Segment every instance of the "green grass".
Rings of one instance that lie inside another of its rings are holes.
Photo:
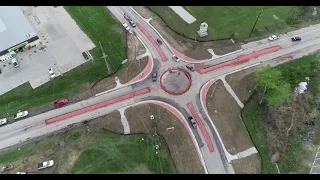
[[[82,134],[80,133],[82,132],[77,131],[75,132],[73,132],[68,138],[68,142],[75,142],[79,140],[80,140]]]
[[[261,157],[262,163],[262,174],[276,174],[278,173],[275,165],[272,164],[270,160],[270,152],[268,152],[268,147],[266,139],[267,137],[265,127],[264,125],[260,123],[261,110],[257,98],[253,98],[245,108],[243,114],[243,120]],[[320,77],[318,71],[319,66],[319,62],[317,54],[313,54],[315,55],[306,56],[290,62],[274,67],[281,71],[284,81],[290,84],[293,88],[307,76],[311,77],[310,87],[309,88],[311,92],[314,92],[313,97],[319,96],[319,91],[318,91],[320,83],[319,82]],[[281,174],[290,173],[292,172],[297,173],[309,173],[310,169],[306,164],[306,161],[313,160],[314,156],[312,150],[307,150],[303,148],[303,144],[300,140],[296,139],[291,142],[287,148],[285,153],[281,155],[281,159],[279,163],[279,169]]]
[[[165,149],[163,140],[160,141],[162,145],[160,145],[160,158],[156,157],[154,145],[159,141],[151,136],[141,135],[126,136],[122,135],[116,135],[105,131],[101,131],[99,137],[88,143],[86,147],[82,151],[74,166],[69,172],[73,174],[89,174],[110,173],[114,174],[121,173],[134,173],[139,172],[138,168],[142,165],[146,166],[151,173],[161,174],[159,173],[168,174],[173,173],[170,164],[168,155]],[[145,139],[143,144],[140,142],[142,137]]]
[[[247,39],[254,24],[260,11],[264,10],[256,26],[253,36],[260,36],[266,34],[271,34],[281,32],[288,30],[289,27],[286,22],[286,19],[290,17],[291,13],[301,11],[301,8],[290,6],[214,6],[184,6],[185,9],[193,16],[197,19],[194,23],[190,24],[187,23],[176,14],[172,9],[167,6],[147,6],[163,18],[167,25],[177,32],[186,35],[187,37],[194,38],[202,22],[207,22],[209,26],[208,29],[208,36],[203,39],[206,40],[211,40],[229,38],[234,34],[236,35],[233,38],[241,40]],[[280,20],[276,20],[273,15],[276,15]]]
[[[294,87],[300,83],[306,77],[310,77],[311,79],[316,76],[317,76],[317,71],[316,71],[319,67],[319,65],[318,54],[312,54],[314,55],[305,56],[296,60],[283,64],[276,66],[277,69],[281,71],[282,76],[284,80],[285,81],[290,84]]]
[[[264,174],[276,174],[277,172],[276,166],[271,163],[269,153],[268,155],[268,150],[267,143],[265,139],[266,135],[264,134],[266,133],[264,129],[260,123],[259,117],[261,112],[260,108],[257,103],[253,103],[247,106],[244,111],[243,120],[244,122],[250,135],[261,158],[262,164],[261,173]]]
[[[40,141],[36,143],[33,143],[25,145],[20,148],[18,148],[12,149],[8,151],[0,152],[0,163],[1,165],[5,165],[18,160],[35,155],[42,152],[54,149],[54,148],[56,145],[56,143],[55,142],[51,140],[46,140],[48,141]]]
[[[38,142],[25,145],[19,148],[16,148],[6,151],[0,153],[0,164],[3,165],[12,164],[17,165],[17,161],[33,156],[39,155],[41,158],[45,153],[48,157],[48,151],[50,151],[49,156],[54,155],[54,160],[61,163],[58,163],[69,171],[67,173],[76,174],[97,174],[101,173],[106,174],[110,173],[115,174],[145,173],[164,174],[169,174],[176,173],[171,163],[164,139],[159,137],[154,137],[150,135],[118,135],[101,129],[93,135],[89,134],[84,130],[74,130],[67,139],[67,143],[62,147],[60,145],[60,141],[65,138],[59,135],[49,139],[43,139]],[[75,164],[70,164],[70,154],[72,150],[74,154],[80,154],[74,163]],[[159,146],[160,157],[156,156],[155,151],[155,146],[157,143]],[[55,154],[62,150],[62,157]],[[70,141],[80,143],[81,145],[74,143],[68,143]],[[144,143],[140,143],[142,138],[144,138]],[[82,140],[81,136],[85,137]],[[36,159],[39,157],[32,157]]]
[[[7,117],[8,112],[10,116],[20,110],[29,110],[38,106],[52,102],[57,99],[68,97],[76,93],[78,93],[89,88],[95,81],[107,76],[106,68],[103,59],[101,59],[102,55],[99,45],[100,40],[105,53],[110,57],[108,59],[114,71],[120,67],[121,63],[125,58],[125,46],[122,42],[120,33],[116,32],[117,23],[105,9],[101,6],[67,6],[65,8],[68,12],[75,20],[84,32],[86,33],[96,46],[91,52],[94,58],[94,65],[90,62],[86,63],[59,77],[58,77],[53,81],[47,83],[35,89],[32,89],[28,82],[0,96],[0,117]]]

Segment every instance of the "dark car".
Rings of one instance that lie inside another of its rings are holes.
[[[301,37],[295,37],[291,38],[292,40],[293,41],[301,41]]]
[[[157,41],[157,43],[161,45],[162,43],[163,42],[159,39],[155,40]]]
[[[193,72],[194,72],[194,67],[189,65],[186,65],[186,68]]]
[[[157,72],[153,72],[152,75],[152,81],[155,82],[157,81]]]
[[[124,17],[126,20],[130,20],[130,19],[129,15],[125,14],[124,13]]]
[[[191,124],[192,124],[193,128],[196,128],[197,126],[195,120],[194,121],[193,117],[189,116],[188,119]]]
[[[89,59],[89,57],[87,53],[88,52],[82,52],[83,57],[87,60]]]

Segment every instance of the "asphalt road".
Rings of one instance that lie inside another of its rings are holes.
[[[242,46],[243,51],[210,61],[205,63],[210,65],[227,61],[233,59],[239,55],[243,55],[257,51],[270,46],[280,45],[282,49],[274,53],[268,54],[239,65],[216,70],[205,74],[191,73],[193,83],[190,89],[184,94],[179,96],[169,95],[162,90],[158,82],[154,83],[148,78],[141,82],[95,97],[51,111],[43,113],[9,125],[0,128],[0,150],[42,135],[43,135],[65,128],[70,125],[75,123],[93,119],[100,116],[107,114],[114,110],[139,102],[146,98],[154,97],[159,100],[162,98],[170,99],[169,103],[179,107],[185,116],[192,114],[186,106],[190,101],[194,106],[201,119],[214,147],[214,152],[210,152],[206,143],[204,135],[199,128],[193,132],[199,143],[201,152],[204,159],[207,172],[211,174],[223,174],[228,173],[226,166],[226,159],[221,147],[222,145],[216,136],[218,132],[214,132],[213,128],[206,118],[202,114],[203,108],[199,102],[199,93],[202,85],[212,79],[258,63],[269,61],[275,58],[287,55],[294,54],[298,57],[320,49],[319,41],[320,31],[320,25],[314,25],[314,26],[287,33],[287,35],[281,36],[279,40],[271,43],[264,39],[256,42],[252,42]],[[123,14],[126,13],[136,22],[140,24],[151,36],[146,38],[145,33],[138,28],[132,28],[146,45],[152,56],[159,60],[156,64],[155,69],[159,74],[171,67],[179,67],[190,63],[180,61],[179,64],[172,59],[172,53],[169,47],[165,43],[160,46],[161,52],[169,59],[165,62],[162,62],[160,52],[150,40],[150,38],[155,40],[161,38],[148,23],[135,13],[130,7],[122,6],[119,7],[107,6],[111,13],[122,23],[128,21],[124,19]],[[54,117],[116,97],[146,87],[151,87],[150,93],[124,101],[113,104],[106,107],[76,116],[60,122],[47,125],[43,122],[47,119]],[[303,40],[298,43],[291,42],[290,37],[297,35],[301,36]]]

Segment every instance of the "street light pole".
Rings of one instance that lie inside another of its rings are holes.
[[[249,39],[250,38],[253,31],[258,21],[260,16],[263,11],[262,9],[259,14],[260,15],[258,15],[253,27],[252,27],[251,31],[249,35]]]

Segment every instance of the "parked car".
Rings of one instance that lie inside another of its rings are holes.
[[[294,37],[290,39],[293,41],[301,41],[301,37]]]
[[[122,23],[123,27],[128,31],[130,30],[130,28],[127,23],[123,22],[125,23]]]
[[[152,75],[152,81],[155,82],[157,81],[157,72],[153,72]]]
[[[13,169],[13,165],[11,164],[4,166],[1,168],[1,173],[3,173],[9,171]]]
[[[88,52],[82,52],[83,57],[87,60],[89,59],[89,57],[87,53]]]
[[[18,172],[15,174],[36,174],[33,172]]]
[[[16,58],[13,58],[11,61],[13,65],[15,68],[19,67],[19,63],[17,62]]]
[[[269,37],[268,38],[269,41],[273,41],[279,39],[279,37],[275,35],[273,35]]]
[[[194,67],[189,65],[186,65],[186,68],[193,72],[194,72]]]
[[[125,13],[124,12],[124,17],[126,20],[130,20],[131,19],[130,16]]]
[[[176,60],[174,61],[179,62],[181,60],[175,55],[172,56],[173,60]]]
[[[50,68],[49,70],[48,68],[49,75],[50,73],[50,78],[53,79],[56,77],[55,73],[54,73],[52,68]]]
[[[131,19],[130,18],[129,23],[133,28],[136,27],[136,23]]]
[[[157,41],[157,43],[161,45],[162,43],[163,42],[159,39],[155,40]]]
[[[60,99],[62,100],[55,101],[54,104],[55,107],[60,107],[65,105],[68,104],[68,99]]]
[[[193,117],[189,116],[188,119],[191,124],[192,124],[193,128],[196,128],[197,126],[195,120],[194,121]]]
[[[14,115],[14,118],[15,120],[20,119],[24,117],[28,116],[28,111],[19,111],[18,113]]]
[[[0,120],[0,126],[2,126],[6,124],[7,124],[7,118],[3,118],[1,119]]]
[[[54,161],[52,160],[48,160],[50,161],[46,161],[38,164],[38,170],[44,169],[50,167],[52,167],[54,165]]]

